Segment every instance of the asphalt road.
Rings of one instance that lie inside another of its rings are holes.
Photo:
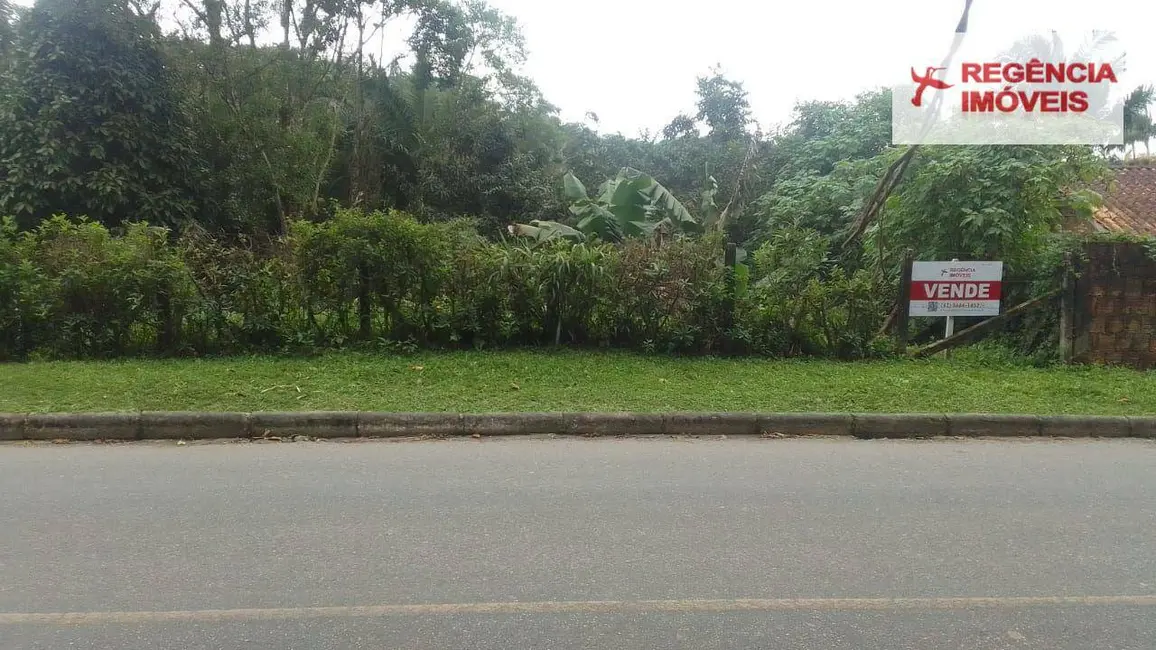
[[[885,441],[701,440],[467,440],[391,443],[0,446],[0,648],[363,649],[425,648],[534,649],[610,648],[928,650],[934,649],[1151,650],[1156,641],[1156,443],[1140,441]]]

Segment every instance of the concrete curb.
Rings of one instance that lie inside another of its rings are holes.
[[[948,421],[951,434],[957,436],[1016,437],[1028,435],[1033,436],[1043,435],[1042,428],[1042,417],[1032,415],[1002,415],[970,414],[964,415],[949,416]]]
[[[357,425],[357,436],[364,437],[444,436],[466,434],[462,415],[454,413],[378,413],[366,412],[358,414]],[[501,424],[495,423],[494,428],[501,428]]]
[[[782,413],[778,414],[762,414],[758,415],[759,433],[763,435],[774,436],[824,435],[848,436],[853,434],[855,417],[851,414],[825,413]]]
[[[1058,416],[984,414],[723,413],[389,413],[335,412],[269,412],[247,413],[176,412],[0,414],[0,441],[37,440],[190,440],[306,436],[314,438],[437,436],[508,436],[544,434],[576,436],[717,435],[780,437],[817,435],[850,436],[866,439],[894,438],[987,437],[1156,438],[1156,417]]]
[[[853,433],[855,437],[868,439],[891,438],[940,437],[950,435],[949,416],[929,414],[877,414],[863,415],[855,414],[853,418]]]
[[[31,414],[25,417],[23,423],[23,438],[29,440],[73,440],[82,441],[100,439],[113,439],[130,440],[139,439],[141,434],[141,413],[48,413],[46,414]]]
[[[208,439],[246,437],[251,436],[250,415],[246,413],[204,412],[145,412],[140,414],[140,436],[150,439]]]
[[[319,438],[349,438],[358,436],[358,412],[263,412],[249,414],[251,425],[252,437],[290,437],[300,435]]]

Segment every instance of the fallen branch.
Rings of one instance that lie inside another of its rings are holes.
[[[295,389],[299,393],[303,392],[299,386],[300,385],[276,385],[264,389],[259,392],[263,394],[274,390],[291,388]]]
[[[893,327],[898,316],[900,306],[897,303],[892,309],[883,324],[877,333],[876,338],[881,337],[889,333]]]
[[[890,166],[877,185],[872,195],[857,218],[851,232],[843,244],[844,248],[858,240],[876,218],[891,194],[898,185],[920,145],[916,144],[909,147],[905,153]]]
[[[842,246],[845,250],[852,244],[857,241],[875,220],[889,197],[898,185],[919,148],[919,143],[910,146],[899,159],[894,162],[880,180],[871,196],[857,217],[849,235],[844,241]],[[968,26],[970,10],[974,0],[965,0],[965,5],[956,29],[951,46],[940,67],[947,68],[960,47]],[[942,109],[943,94],[936,94],[925,117],[919,140],[921,142]]]
[[[1062,289],[1058,289],[1018,305],[999,315],[979,323],[952,336],[915,351],[910,356],[917,358],[926,357],[957,346],[978,334],[994,328],[994,326],[1002,323],[1011,317],[1029,310],[1060,295]]]

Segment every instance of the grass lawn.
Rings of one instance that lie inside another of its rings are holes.
[[[800,411],[1066,413],[1133,415],[1156,413],[1156,373],[1092,367],[1038,369],[1020,365],[998,366],[964,350],[954,360],[898,361],[845,363],[809,360],[687,359],[576,351],[544,352],[523,351],[428,353],[401,356],[337,353],[308,358],[249,357],[197,360],[138,360],[107,362],[44,362],[0,365],[0,412],[155,410],[263,411],[268,410],[489,411]]]

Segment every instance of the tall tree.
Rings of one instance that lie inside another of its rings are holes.
[[[1147,154],[1149,146],[1149,141],[1156,136],[1156,126],[1153,122],[1150,112],[1150,106],[1156,99],[1156,88],[1150,85],[1137,87],[1126,99],[1124,105],[1124,136],[1125,158],[1127,154],[1127,148],[1131,145],[1133,158],[1136,158],[1136,145],[1140,143],[1144,144]]]
[[[55,212],[80,213],[114,226],[129,220],[145,220],[162,225],[186,222],[195,214],[196,179],[202,175],[156,42],[155,24],[136,14],[125,0],[39,0],[17,23],[11,64],[0,80],[0,213],[14,214],[24,225],[32,224]]]
[[[697,82],[699,94],[697,119],[707,124],[712,137],[722,140],[744,139],[751,119],[748,94],[741,82],[728,79],[716,68],[709,77],[700,77]]]

